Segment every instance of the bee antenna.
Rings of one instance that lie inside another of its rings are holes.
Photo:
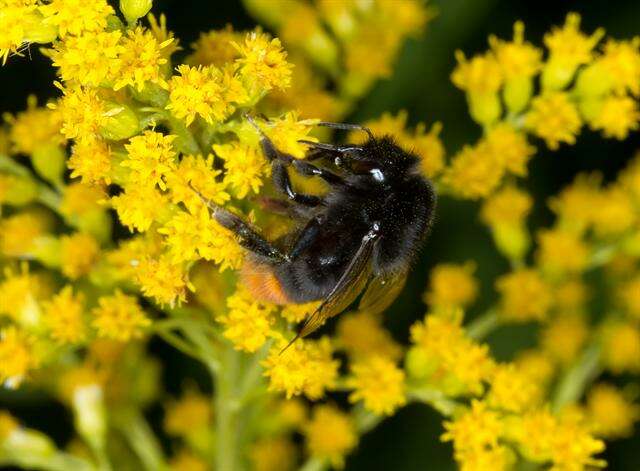
[[[253,116],[247,112],[243,113],[243,116],[247,121],[257,132],[260,136],[264,136],[264,134],[260,127],[258,125]]]
[[[344,130],[358,130],[366,132],[368,134],[369,138],[373,140],[374,138],[372,131],[367,127],[358,124],[342,123],[336,123],[320,121],[316,125],[330,128]]]
[[[292,340],[288,342],[288,343],[279,353],[280,356],[301,337],[301,332],[302,331],[298,332]]]

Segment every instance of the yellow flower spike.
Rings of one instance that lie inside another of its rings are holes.
[[[96,0],[89,3],[82,0],[52,0],[50,3],[40,6],[39,9],[45,17],[45,23],[58,27],[59,36],[64,39],[68,34],[78,36],[85,32],[90,32],[104,30],[107,25],[107,17],[115,13],[114,9],[108,5],[107,0]]]
[[[469,261],[463,264],[441,264],[432,269],[428,291],[424,295],[423,300],[434,309],[441,308],[467,307],[474,302],[478,294],[478,281],[475,279],[474,274],[476,267],[475,263]]]
[[[305,394],[308,398],[314,400],[323,397],[326,389],[333,387],[338,374],[339,361],[332,358],[332,347],[329,339],[325,337],[317,341],[299,339],[284,352],[281,351],[286,345],[285,341],[277,343],[272,347],[266,360],[261,363],[265,368],[264,376],[269,377],[269,390],[283,392],[290,398],[295,395]]]
[[[233,190],[236,197],[242,199],[251,193],[257,194],[263,185],[263,180],[269,173],[270,169],[267,161],[262,153],[258,148],[246,145],[239,142],[233,142],[226,144],[219,144],[213,145],[213,149],[216,155],[224,160],[224,165],[226,170],[224,178],[225,184]]]
[[[37,106],[37,99],[34,95],[30,95],[27,99],[27,108],[24,112],[19,112],[15,117],[7,113],[3,115],[4,120],[10,124],[9,139],[11,143],[11,152],[18,154],[25,154],[30,155],[40,147],[44,146],[63,145],[66,140],[60,133],[62,125],[63,116],[58,111]]]
[[[504,320],[515,322],[527,322],[533,320],[542,320],[546,318],[553,301],[553,296],[551,288],[534,269],[520,269],[497,278],[496,287],[501,296],[500,307],[500,314]]]
[[[249,452],[251,462],[255,471],[294,471],[297,459],[297,450],[293,442],[289,439],[285,437],[270,437],[263,438],[251,445]]]
[[[405,374],[393,361],[379,355],[374,354],[373,356],[356,361],[352,366],[352,377],[347,380],[347,387],[353,388],[353,392],[349,396],[349,401],[355,403],[362,400],[365,408],[376,414],[383,415],[392,415],[396,409],[405,405],[407,401],[406,397]]]
[[[305,436],[307,449],[312,456],[329,461],[333,467],[340,469],[344,467],[344,456],[350,452],[357,444],[358,440],[355,427],[350,416],[331,405],[318,405],[313,410],[312,417],[304,427],[303,432]]]
[[[568,94],[561,92],[551,92],[535,97],[532,101],[531,110],[525,115],[525,122],[526,126],[535,135],[543,139],[550,150],[557,150],[560,143],[574,144],[576,140],[576,136],[580,131],[582,125],[582,121],[575,105],[570,99]]]
[[[167,197],[154,189],[146,186],[134,186],[126,188],[124,192],[116,196],[111,198],[111,205],[117,212],[120,220],[132,233],[135,229],[141,232],[148,230],[155,221],[161,221],[165,218],[165,214],[167,210]]]
[[[458,64],[451,76],[452,83],[466,92],[472,118],[481,125],[490,125],[500,117],[502,109],[498,95],[499,90],[503,83],[503,73],[494,55],[490,53],[474,56],[471,60],[467,60],[461,51],[456,51],[456,57]]]
[[[592,116],[587,118],[590,128],[594,130],[602,130],[604,137],[624,140],[630,132],[638,129],[640,125],[640,113],[637,102],[633,99],[629,97],[621,97],[611,96],[602,100],[597,108],[597,112]]]
[[[561,229],[543,229],[538,232],[537,236],[539,249],[536,254],[537,262],[544,272],[553,277],[561,277],[568,274],[574,274],[582,272],[588,267],[590,252],[589,247],[579,236],[574,233],[565,231]]]
[[[488,198],[482,206],[480,216],[482,221],[491,228],[494,241],[498,249],[509,258],[513,260],[522,260],[530,247],[530,237],[526,225],[525,220],[531,209],[533,202],[531,196],[514,186],[506,186]]]
[[[106,103],[101,99],[96,89],[85,88],[78,86],[64,87],[57,82],[53,84],[62,91],[63,95],[56,103],[50,103],[48,106],[60,113],[63,122],[61,132],[68,139],[76,139],[76,141],[81,141],[87,139],[94,139],[98,134],[101,127],[106,123],[107,117],[106,115],[107,109]]]
[[[601,60],[602,65],[609,73],[616,93],[622,95],[627,91],[636,97],[640,95],[640,37],[635,37],[628,41],[617,41],[610,39],[605,43],[603,53]]]
[[[186,301],[187,289],[194,290],[188,279],[188,275],[183,265],[179,263],[172,263],[167,256],[155,258],[147,257],[140,260],[138,264],[135,268],[135,281],[145,296],[152,298],[162,306],[168,305],[171,307]]]
[[[136,298],[123,294],[121,291],[117,290],[112,296],[103,296],[98,299],[98,306],[94,308],[91,312],[93,318],[92,325],[96,330],[99,337],[115,340],[121,342],[127,342],[133,339],[141,338],[144,334],[144,330],[151,325],[151,321],[137,303]]]
[[[549,59],[543,68],[542,79],[542,87],[547,90],[558,90],[564,88],[571,80],[578,66],[589,63],[593,57],[593,50],[604,34],[604,30],[600,27],[590,37],[580,31],[580,15],[576,13],[569,13],[562,28],[554,27],[551,32],[545,35],[544,42],[549,51]]]
[[[341,316],[338,322],[337,329],[337,339],[340,346],[345,349],[350,356],[355,359],[360,358],[364,358],[376,354],[395,360],[400,359],[402,352],[401,346],[396,342],[388,331],[384,329],[381,317],[365,312],[358,311],[358,312],[346,314]]]
[[[170,436],[184,437],[205,432],[211,424],[213,413],[211,406],[211,402],[208,397],[194,389],[188,389],[178,400],[169,402],[166,406],[163,428]]]
[[[5,1],[0,4],[1,13],[0,16],[0,29],[3,33],[0,43],[0,58],[2,58],[2,65],[4,65],[11,54],[22,55],[22,51],[28,47],[30,42],[35,42],[44,43],[53,41],[57,36],[57,29],[44,23],[44,18],[38,10],[38,2],[35,0],[25,0],[23,1]]]
[[[42,304],[44,314],[43,321],[51,338],[61,344],[77,344],[84,341],[87,336],[87,326],[85,322],[84,309],[84,296],[80,293],[74,294],[72,285],[66,285],[63,289],[50,300]]]
[[[588,393],[586,406],[588,419],[592,424],[597,435],[608,438],[615,438],[628,437],[633,435],[634,423],[640,420],[640,406],[636,403],[632,402],[628,394],[612,385],[605,383],[599,383],[592,387]]]
[[[176,158],[177,154],[172,145],[177,136],[165,135],[160,133],[146,130],[142,135],[132,137],[126,146],[127,156],[120,165],[131,170],[129,177],[128,185],[153,187],[157,185],[161,190],[166,190],[165,176],[177,169]]]
[[[450,166],[445,172],[443,179],[443,183],[451,188],[454,193],[462,198],[477,199],[488,196],[496,189],[505,173],[504,163],[501,156],[495,154],[486,141],[480,141],[475,147],[466,146],[454,156]]]
[[[194,52],[185,59],[187,64],[196,66],[199,65],[206,66],[213,65],[219,67],[225,64],[231,63],[240,56],[239,50],[232,44],[241,42],[244,37],[243,33],[234,31],[232,25],[228,24],[222,29],[201,33],[197,41],[190,45]]]
[[[484,136],[484,140],[491,151],[502,160],[502,164],[508,172],[518,176],[527,176],[527,164],[531,157],[535,154],[536,148],[528,143],[526,134],[517,130],[507,123],[499,123],[488,130]]]
[[[550,357],[554,359],[561,365],[565,366],[571,364],[577,357],[589,336],[589,326],[583,315],[566,313],[561,312],[544,327],[540,334],[540,343],[542,348]]]
[[[489,43],[503,74],[505,80],[503,95],[508,110],[512,113],[519,113],[525,108],[531,97],[533,90],[533,77],[541,70],[542,60],[542,51],[524,40],[524,23],[519,21],[514,24],[514,33],[512,42],[503,41],[492,35],[489,39]]]
[[[69,236],[62,236],[60,245],[61,269],[65,276],[73,280],[89,273],[92,267],[97,260],[100,248],[96,240],[91,235],[80,233],[76,233]]]
[[[224,326],[223,335],[233,343],[235,349],[252,353],[258,350],[272,334],[272,326],[275,321],[273,315],[275,307],[254,301],[252,296],[247,290],[240,288],[234,294],[227,298],[227,305],[228,311],[224,316],[220,316],[215,319]]]
[[[637,325],[629,322],[619,321],[609,321],[602,327],[603,357],[603,363],[610,371],[616,374],[627,372],[634,373],[640,372],[640,331]]]
[[[0,329],[0,383],[9,388],[14,388],[18,387],[29,373],[38,366],[39,361],[34,355],[34,339],[24,332],[13,326],[10,326]]]

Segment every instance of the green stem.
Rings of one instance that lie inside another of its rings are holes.
[[[453,415],[460,406],[460,404],[446,397],[444,393],[436,389],[424,388],[420,388],[409,391],[409,397],[413,400],[424,403],[429,405],[444,416],[449,417]]]
[[[84,460],[63,452],[56,452],[55,454],[47,456],[19,456],[4,458],[0,458],[0,466],[10,465],[14,465],[29,469],[48,471],[66,471],[70,470],[79,471],[96,471],[96,467]]]
[[[168,469],[164,458],[161,447],[151,429],[145,419],[138,410],[133,410],[123,414],[118,418],[117,427],[127,440],[130,446],[134,451],[140,460],[144,468],[149,471],[160,471]]]
[[[481,340],[485,338],[500,325],[500,320],[497,311],[494,309],[490,309],[483,314],[475,319],[467,325],[465,329],[468,336],[473,339],[477,340]]]
[[[323,459],[315,457],[310,457],[299,469],[299,471],[323,471],[329,469],[329,463],[327,459]]]
[[[200,354],[200,352],[191,345],[177,335],[170,331],[159,328],[155,330],[156,334],[160,337],[166,342],[178,350],[186,355],[196,359],[202,361]]]
[[[597,377],[600,372],[601,368],[600,360],[601,356],[601,348],[599,344],[594,342],[585,349],[580,357],[572,367],[567,370],[565,374],[561,379],[556,389],[552,402],[552,409],[557,412],[564,406],[578,401],[590,383]]]
[[[214,408],[216,415],[216,471],[242,471],[245,467],[241,460],[239,441],[239,416],[240,408],[236,388],[240,356],[238,352],[234,351],[232,345],[226,345],[221,353],[219,368],[211,371],[215,384]]]

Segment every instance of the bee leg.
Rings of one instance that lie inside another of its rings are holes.
[[[298,140],[299,143],[305,144],[312,148],[311,155],[306,157],[305,160],[314,160],[325,157],[327,152],[341,154],[347,152],[361,151],[363,147],[356,145],[337,145],[306,140]]]
[[[312,215],[312,208],[296,204],[290,201],[276,198],[264,197],[258,197],[256,200],[262,209],[278,214],[295,218],[297,220],[303,220],[307,221]]]
[[[344,180],[339,176],[327,170],[318,167],[306,161],[300,160],[296,160],[292,162],[292,165],[297,172],[301,175],[306,176],[317,176],[321,178],[331,185],[339,186],[345,184]]]
[[[304,206],[312,207],[317,206],[322,202],[322,198],[317,196],[298,193],[293,189],[287,170],[287,164],[279,160],[275,160],[272,164],[272,177],[275,187],[289,198],[291,201]]]

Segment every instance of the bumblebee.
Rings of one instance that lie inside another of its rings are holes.
[[[318,308],[302,323],[295,339],[306,336],[321,326],[325,320],[342,312],[364,292],[357,308],[371,312],[381,312],[389,306],[402,289],[414,260],[433,223],[436,204],[436,194],[430,181],[419,173],[417,156],[397,145],[391,136],[375,137],[369,129],[358,125],[322,122],[318,125],[344,130],[359,130],[367,133],[368,139],[361,145],[345,145],[300,141],[309,147],[304,159],[297,159],[278,150],[263,133],[251,117],[247,118],[260,135],[260,143],[265,157],[271,162],[273,185],[287,199],[264,199],[265,207],[287,215],[300,222],[298,229],[274,242],[268,241],[252,226],[236,215],[205,200],[213,217],[223,226],[236,234],[239,242],[249,253],[241,272],[241,279],[258,300],[279,304],[302,303],[321,301]],[[289,168],[303,176],[321,178],[329,185],[329,191],[322,197],[297,192],[289,178]]]

